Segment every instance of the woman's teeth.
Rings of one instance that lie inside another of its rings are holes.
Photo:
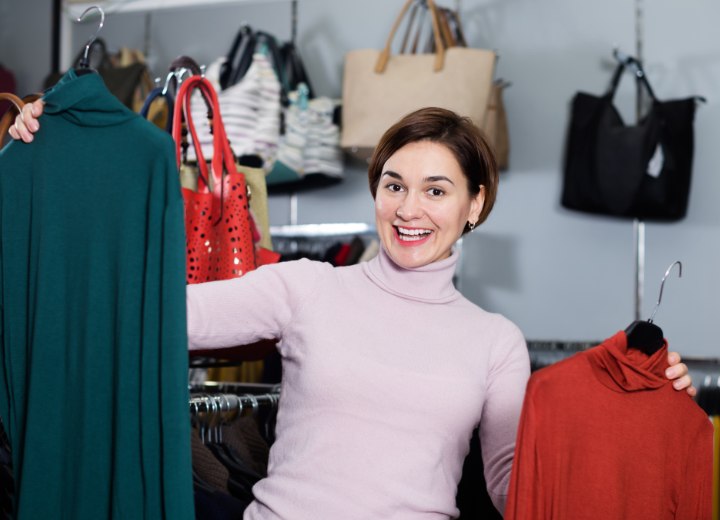
[[[430,234],[433,231],[422,229],[414,229],[397,227],[398,231],[399,238],[405,241],[416,241],[421,240]]]

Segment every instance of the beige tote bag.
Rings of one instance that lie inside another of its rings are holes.
[[[365,159],[369,157],[385,131],[406,114],[423,107],[434,106],[449,109],[472,119],[475,124],[482,127],[493,81],[495,53],[491,50],[454,47],[446,49],[442,42],[436,4],[431,0],[427,0],[432,19],[435,44],[435,54],[401,54],[391,55],[391,44],[397,31],[413,0],[407,0],[395,22],[383,50],[354,50],[346,55],[343,81],[341,146],[352,155]]]

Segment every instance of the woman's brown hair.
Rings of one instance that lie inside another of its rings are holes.
[[[498,166],[493,152],[480,130],[469,118],[461,116],[449,110],[435,107],[426,107],[408,114],[386,131],[375,149],[370,161],[368,173],[370,190],[375,199],[383,167],[387,160],[398,150],[410,143],[421,141],[430,141],[444,145],[452,152],[466,178],[468,189],[471,195],[476,196],[484,186],[484,204],[476,225],[485,221],[493,206],[497,195],[498,175]],[[466,225],[464,233],[471,229]]]

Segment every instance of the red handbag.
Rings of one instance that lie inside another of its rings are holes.
[[[257,267],[255,245],[253,239],[253,223],[249,209],[247,184],[244,175],[237,170],[234,157],[223,126],[216,91],[206,77],[192,76],[183,81],[177,93],[175,102],[172,134],[176,144],[176,156],[179,169],[185,159],[184,154],[189,146],[186,135],[190,134],[197,159],[198,190],[182,188],[184,202],[187,249],[187,284],[227,279],[239,277]],[[209,164],[205,161],[191,116],[190,101],[194,92],[200,92],[209,108],[209,121],[213,137],[213,157]]]

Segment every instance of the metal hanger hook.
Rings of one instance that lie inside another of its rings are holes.
[[[100,15],[100,22],[96,30],[93,34],[88,41],[85,46],[82,62],[83,67],[88,67],[88,58],[90,47],[97,38],[100,31],[104,27],[105,15],[104,11],[100,6],[94,5],[87,8],[76,20],[78,22],[82,22],[85,17],[92,11],[95,10],[99,11]]]
[[[672,268],[676,265],[678,265],[678,277],[682,277],[682,265],[681,261],[675,261],[669,266],[664,275],[661,282],[659,294],[657,302],[652,314],[648,322],[652,323],[656,313],[661,303],[664,285],[666,280],[671,272]]]

